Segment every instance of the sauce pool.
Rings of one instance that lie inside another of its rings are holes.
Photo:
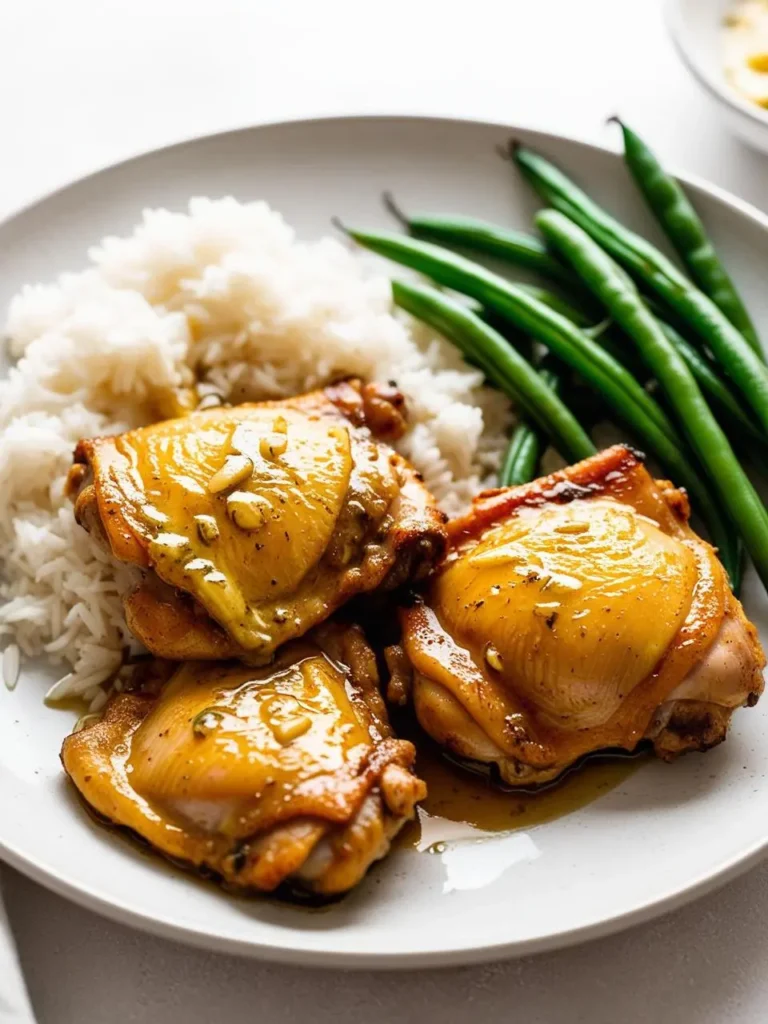
[[[448,841],[476,837],[478,833],[499,833],[527,830],[579,810],[609,792],[630,777],[648,758],[642,755],[595,755],[567,774],[565,778],[536,792],[527,792],[501,789],[487,775],[474,772],[448,760],[434,744],[419,736],[416,772],[427,784],[428,796],[419,809],[418,818],[404,828],[397,841],[400,847],[430,850],[437,844]]]

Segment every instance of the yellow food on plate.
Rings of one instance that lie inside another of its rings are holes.
[[[690,528],[686,497],[667,483],[652,480],[636,453],[620,446],[527,486],[480,495],[469,514],[449,524],[450,548],[446,562],[422,597],[401,611],[404,650],[413,669],[413,702],[422,727],[457,756],[497,764],[504,781],[512,785],[550,781],[586,754],[608,748],[632,750],[645,738],[665,759],[690,749],[705,749],[723,739],[734,708],[755,702],[762,691],[765,659],[755,631],[732,593],[715,551]]]
[[[113,695],[101,719],[66,738],[62,752],[63,766],[87,803],[111,823],[130,828],[163,854],[210,873],[233,887],[271,891],[282,884],[329,897],[356,885],[373,861],[385,856],[392,838],[413,814],[416,802],[425,796],[425,786],[411,771],[415,754],[412,744],[393,737],[379,689],[375,657],[358,628],[327,624],[308,637],[287,646],[269,668],[251,668],[232,662],[192,662],[179,666],[166,665],[167,682],[156,670],[132,691]]]
[[[402,399],[393,388],[345,383],[293,399],[205,410],[116,436],[81,441],[77,449],[74,476],[77,521],[105,541],[116,557],[148,571],[144,582],[124,600],[128,624],[135,636],[156,656],[181,660],[244,656],[253,661],[267,661],[281,644],[308,631],[353,595],[418,579],[428,572],[444,548],[443,517],[412,467],[383,441],[398,437],[403,428]]]

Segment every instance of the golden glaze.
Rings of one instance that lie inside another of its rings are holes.
[[[457,754],[499,762],[509,781],[546,781],[585,753],[607,747],[633,749],[646,733],[656,710],[712,646],[732,600],[725,575],[712,549],[688,528],[686,499],[667,484],[656,485],[631,451],[618,447],[529,486],[481,495],[471,513],[449,525],[454,550],[423,601],[401,612],[405,647],[415,671],[414,704],[426,731]]]
[[[429,738],[413,737],[417,747],[416,770],[428,787],[427,797],[419,806],[416,820],[405,827],[398,839],[398,845],[415,847],[424,850],[447,840],[477,838],[477,832],[508,832],[531,829],[579,810],[626,781],[648,759],[642,756],[604,757],[591,758],[563,779],[536,792],[515,791],[500,787],[491,780],[488,772],[478,773],[451,762]],[[455,826],[466,826],[464,833]]]
[[[367,409],[390,436],[402,420],[394,396],[346,385],[285,401],[212,409],[112,437],[81,441],[75,457],[93,468],[93,485],[82,490],[75,506],[79,521],[92,530],[97,519],[116,557],[153,570],[167,588],[145,585],[128,597],[126,611],[131,630],[159,657],[226,657],[246,652],[264,662],[282,642],[303,634],[354,593],[380,585],[408,547],[414,574],[429,566],[444,544],[443,526],[433,502],[403,458],[373,439],[364,423]],[[188,593],[195,601],[182,607],[173,591]],[[201,607],[214,622],[199,616]]]
[[[400,827],[425,789],[410,772],[415,753],[411,743],[393,739],[376,688],[375,661],[358,630],[326,627],[316,640],[289,645],[270,669],[249,669],[239,664],[198,662],[180,666],[158,694],[156,686],[113,696],[101,720],[66,738],[62,752],[64,767],[87,802],[109,821],[132,829],[165,854],[213,870],[234,885],[270,888],[304,870],[307,884],[316,891],[333,892],[355,883],[373,859],[384,854],[389,837]],[[342,666],[334,658],[347,653],[355,669]],[[352,844],[358,852],[337,847],[340,842]]]
[[[345,690],[345,675],[321,653],[308,651],[282,670],[257,670],[226,664],[189,663],[182,665],[133,736],[127,768],[134,791],[168,814],[194,823],[196,807],[202,814],[206,804],[214,800],[219,810],[231,802],[231,811],[215,823],[218,831],[234,836],[248,835],[265,821],[279,821],[286,803],[304,802],[310,793],[312,811],[335,818],[348,816],[356,790],[324,792],[319,779],[344,771],[346,764],[358,765],[370,748],[370,741]],[[306,724],[310,727],[291,740],[292,728],[302,729]]]
[[[678,538],[665,535],[653,521],[640,516],[629,506],[610,499],[597,498],[532,509],[524,506],[515,516],[488,530],[478,542],[459,552],[433,586],[429,603],[443,626],[456,642],[471,650],[475,661],[499,671],[506,687],[533,704],[554,723],[573,729],[599,725],[615,713],[623,699],[650,674],[688,614],[697,572],[695,556]],[[483,650],[490,637],[494,656]]]

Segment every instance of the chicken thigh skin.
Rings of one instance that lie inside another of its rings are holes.
[[[162,663],[131,691],[113,695],[101,718],[65,739],[62,751],[63,767],[89,806],[103,818],[138,834],[162,854],[212,875],[233,888],[271,891],[282,885],[326,897],[341,894],[358,883],[372,862],[384,856],[395,833],[413,816],[416,802],[425,796],[426,786],[412,773],[415,751],[411,743],[394,738],[379,691],[375,658],[358,627],[329,623],[285,647],[270,668],[252,668],[229,662]]]
[[[635,749],[642,740],[651,740],[658,755],[668,760],[688,750],[703,750],[724,739],[734,708],[755,703],[762,690],[765,658],[756,633],[731,590],[715,551],[690,528],[687,497],[667,482],[653,480],[635,451],[620,445],[527,486],[485,493],[477,498],[469,514],[449,524],[449,554],[423,595],[401,610],[403,647],[413,671],[412,698],[421,725],[439,742],[460,758],[495,764],[507,785],[530,785],[550,781],[588,753],[607,748]],[[400,671],[394,685],[398,695],[405,691]]]
[[[404,430],[403,400],[394,388],[351,381],[292,399],[205,410],[116,436],[82,440],[77,447],[72,477],[76,492],[75,515],[82,526],[103,540],[115,557],[144,569],[144,581],[123,600],[131,632],[156,656],[175,660],[247,657],[251,663],[266,663],[283,642],[304,634],[354,595],[425,577],[445,548],[444,518],[414,468],[379,438],[394,439]]]

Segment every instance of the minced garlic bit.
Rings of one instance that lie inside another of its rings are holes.
[[[493,644],[489,643],[485,645],[484,655],[485,659],[488,664],[494,671],[501,672],[503,671],[503,660],[499,651]]]
[[[239,454],[227,456],[222,467],[211,477],[208,483],[208,491],[213,494],[218,494],[238,485],[251,476],[254,468],[253,461],[246,455]]]
[[[288,442],[287,434],[281,433],[273,432],[261,438],[259,444],[259,449],[261,456],[265,459],[270,460],[278,457],[286,451]]]
[[[260,529],[266,521],[272,506],[267,499],[259,495],[244,491],[235,491],[227,497],[227,513],[238,528],[248,531],[254,531]]]
[[[569,535],[579,535],[588,532],[590,528],[588,523],[583,521],[571,521],[557,525],[554,529],[555,533]]]
[[[214,730],[218,728],[223,718],[222,712],[207,707],[193,719],[192,726],[192,730],[195,735],[202,738],[211,734]]]
[[[194,516],[198,534],[203,543],[210,544],[216,541],[220,535],[218,525],[215,518],[209,515],[201,514]]]
[[[309,716],[303,715],[298,717],[286,720],[272,719],[269,724],[274,736],[279,743],[285,745],[305,734],[311,727],[312,723]]]

